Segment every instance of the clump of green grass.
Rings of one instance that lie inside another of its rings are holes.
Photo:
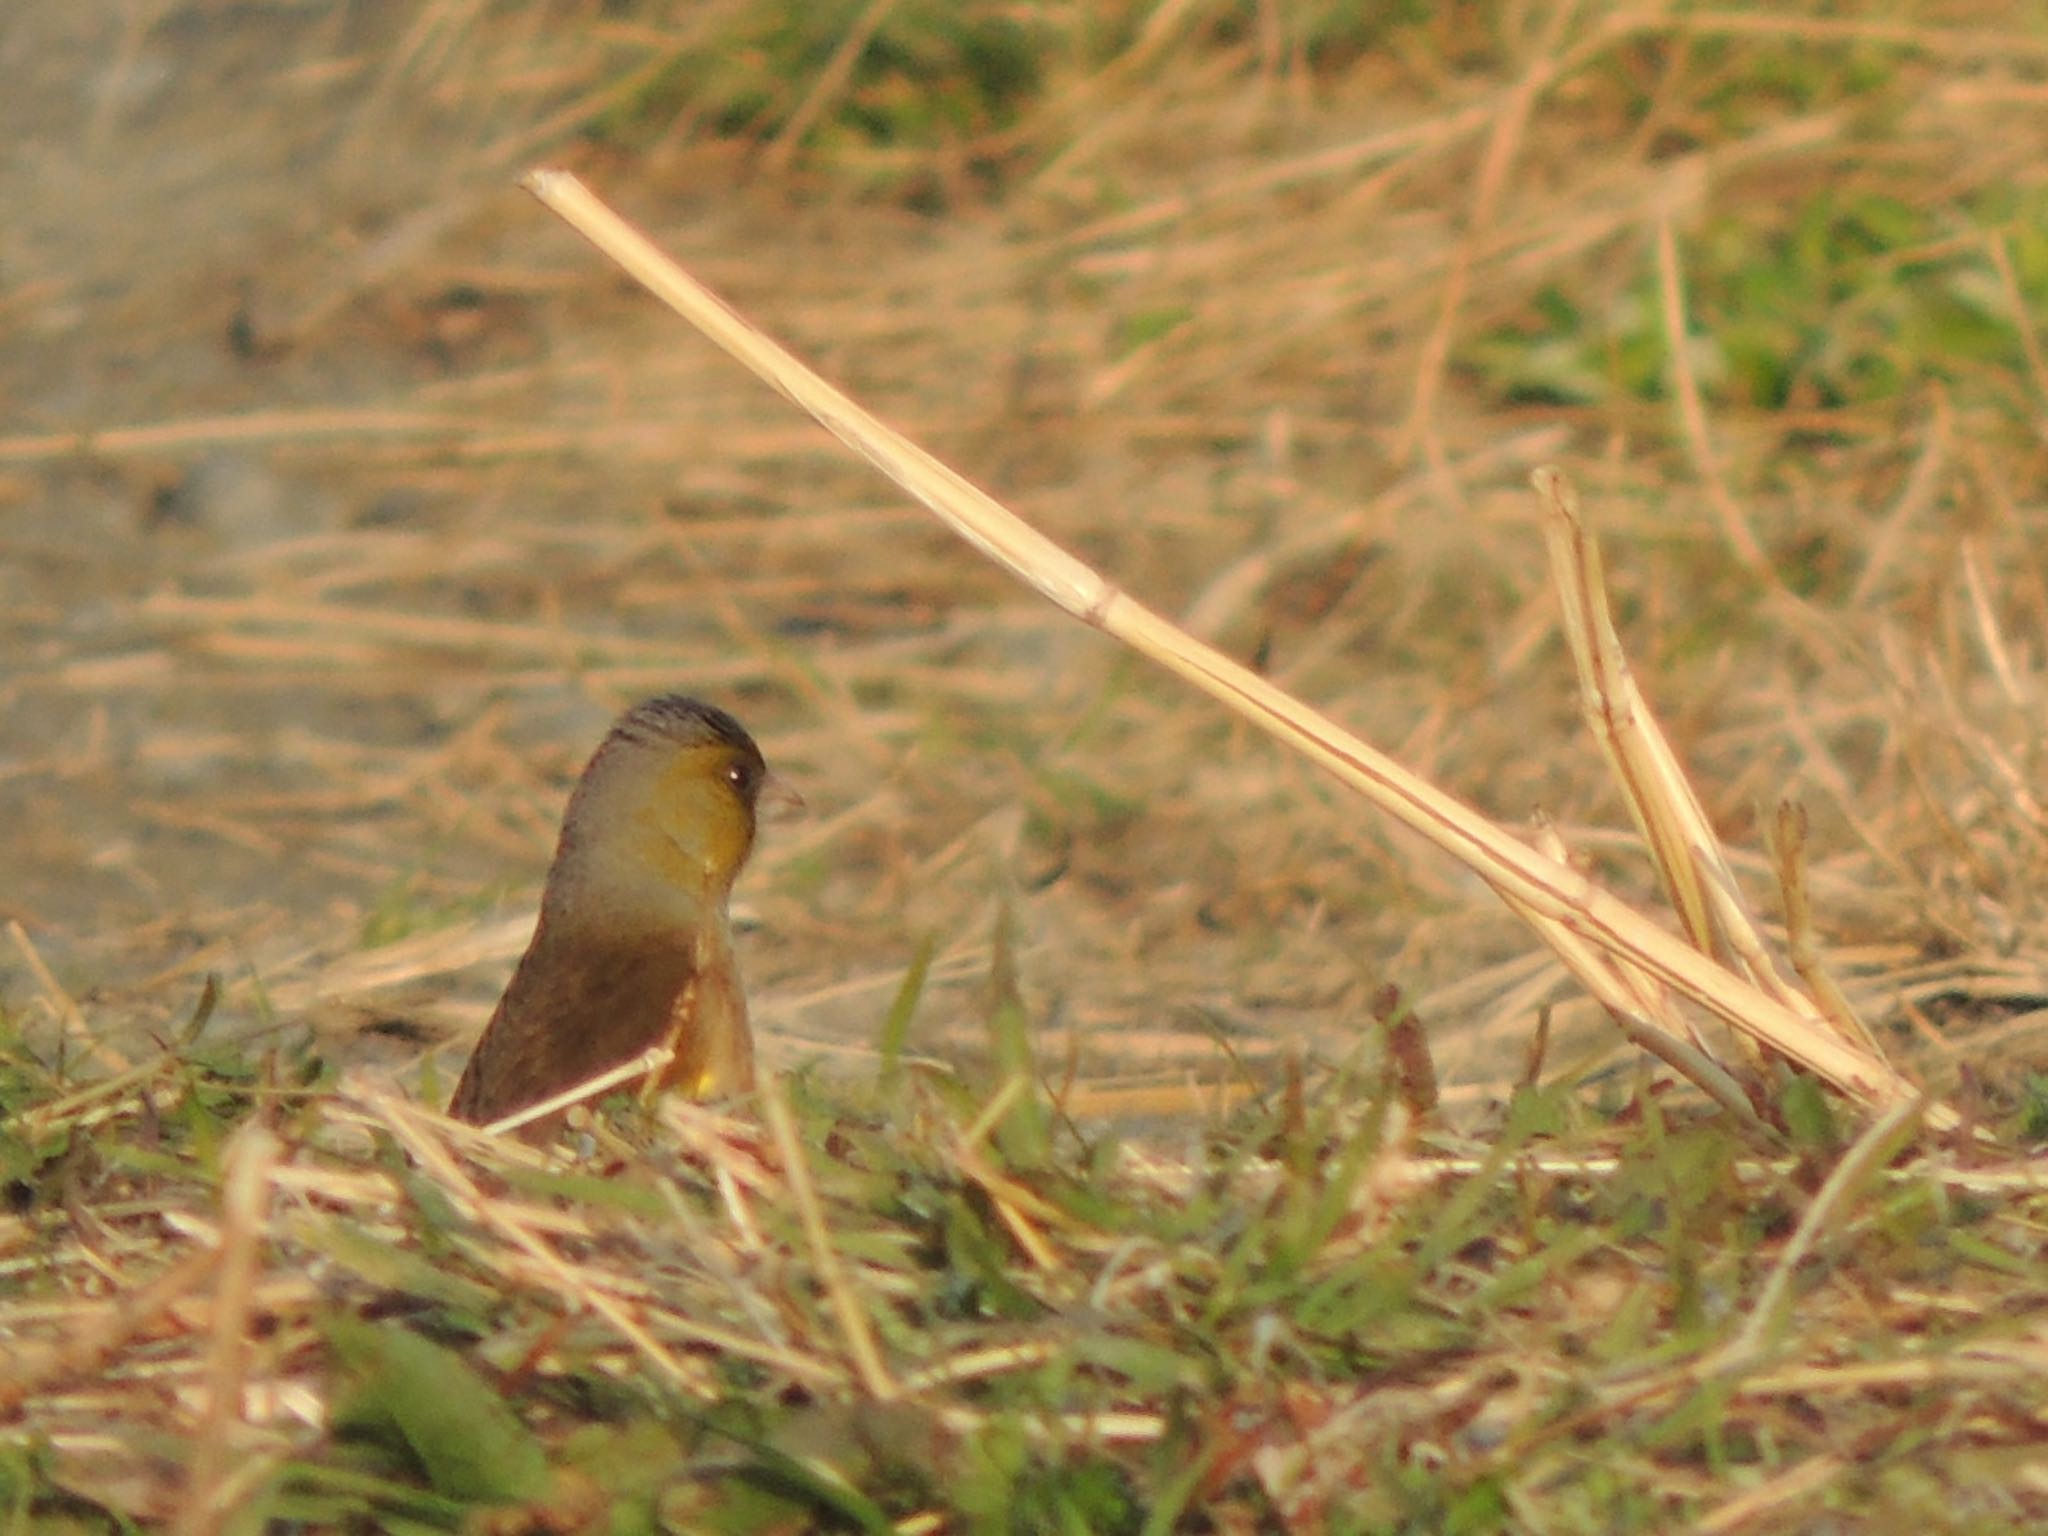
[[[1034,21],[1010,7],[912,3],[891,4],[870,21],[861,6],[784,3],[740,9],[692,48],[680,49],[587,127],[593,142],[637,150],[688,127],[714,138],[792,148],[801,142],[813,159],[871,184],[871,190],[929,206],[942,194],[918,160],[934,152],[965,152],[984,181],[999,176],[1005,157],[1000,138],[1044,94],[1046,55],[1067,43],[1066,30]]]
[[[2009,294],[2000,288],[1991,243],[2006,221],[1995,216],[1949,228],[1938,211],[1878,192],[1844,193],[1824,187],[1774,220],[1747,210],[1722,214],[1687,240],[1693,366],[1704,394],[1718,405],[1754,411],[1830,411],[1887,404],[1934,378],[2019,418],[2024,411],[2025,343]],[[1588,405],[1623,399],[1656,402],[1669,396],[1669,338],[1664,334],[1657,273],[1646,253],[1642,271],[1618,297],[1597,306],[1554,285],[1536,295],[1526,316],[1474,339],[1467,354],[1480,376],[1511,401]],[[2048,288],[2032,259],[2021,277],[2023,302],[2040,303]]]

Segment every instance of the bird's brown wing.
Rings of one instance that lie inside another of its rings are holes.
[[[677,1008],[693,995],[708,995],[720,989],[700,982],[698,945],[670,937],[596,942],[587,934],[568,939],[548,933],[545,923],[522,959],[459,1080],[448,1112],[463,1120],[484,1124],[528,1107],[637,1056],[677,1030]]]

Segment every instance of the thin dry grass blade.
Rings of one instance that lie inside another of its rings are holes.
[[[1855,1463],[1834,1453],[1822,1453],[1725,1501],[1693,1527],[1697,1536],[1715,1536],[1761,1528],[1763,1522],[1851,1474]]]
[[[1740,1334],[1708,1363],[1716,1375],[1743,1372],[1762,1361],[1790,1322],[1795,1280],[1802,1265],[1850,1206],[1857,1193],[1880,1173],[1908,1138],[1921,1106],[1906,1100],[1872,1122],[1836,1163],[1781,1253]]]
[[[763,1085],[762,1094],[765,1112],[818,1273],[843,1331],[849,1356],[863,1388],[877,1401],[893,1401],[900,1393],[888,1372],[868,1316],[846,1276],[832,1242],[795,1123],[779,1082],[771,1078]]]
[[[1035,1204],[1044,1215],[1044,1203],[1035,1201],[1030,1192],[996,1172],[979,1152],[964,1147],[956,1150],[956,1163],[964,1179],[980,1188],[1028,1261],[1043,1274],[1066,1268],[1057,1250],[1040,1231],[1030,1212]]]
[[[251,1122],[239,1129],[227,1150],[221,1196],[222,1212],[218,1275],[211,1311],[211,1339],[207,1356],[205,1413],[196,1433],[183,1501],[174,1528],[178,1536],[201,1536],[219,1529],[226,1514],[223,1485],[233,1461],[232,1430],[240,1421],[249,1344],[246,1326],[266,1229],[271,1170],[281,1151],[276,1137],[261,1124]]]
[[[1844,1037],[1883,1060],[1884,1050],[1822,963],[1812,924],[1805,855],[1808,820],[1804,808],[1787,801],[1780,805],[1772,844],[1784,906],[1789,957],[1821,1013]]]
[[[872,0],[850,27],[805,96],[761,154],[760,171],[765,178],[782,177],[813,126],[843,91],[862,55],[896,4],[896,0]]]
[[[2020,684],[2010,648],[2006,642],[1983,568],[1981,540],[1968,537],[1961,544],[1960,559],[1971,613],[1981,642],[1985,660],[2007,703],[2016,708],[2024,708],[2027,701],[2026,692]]]
[[[489,1135],[501,1135],[515,1131],[603,1095],[624,1084],[649,1080],[673,1059],[675,1049],[666,1043],[648,1049],[638,1056],[563,1090],[537,1103],[488,1123],[482,1130]]]
[[[1671,363],[1671,377],[1693,461],[1721,523],[1730,548],[1745,568],[1771,582],[1776,580],[1770,561],[1727,485],[1706,420],[1705,408],[1691,357],[1682,274],[1669,215],[1658,220],[1656,242],[1662,316]]]
[[[959,536],[1061,607],[1174,672],[1311,760],[1472,869],[1524,912],[1536,912],[1673,990],[1866,1104],[1884,1108],[1914,1096],[1911,1083],[1644,917],[1567,867],[1547,858],[1272,684],[1148,610],[946,466],[873,417],[737,315],[566,172],[538,170],[524,182],[533,194],[685,318],[926,505]],[[1583,975],[1583,954],[1562,956]],[[1953,1121],[1943,1109],[1928,1117],[1939,1126]]]
[[[6,931],[43,993],[47,1004],[62,1024],[66,1034],[77,1041],[114,1075],[129,1071],[129,1061],[93,1031],[78,1004],[56,979],[20,921],[10,918],[6,924]]]

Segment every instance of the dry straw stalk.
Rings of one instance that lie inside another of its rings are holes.
[[[1865,1106],[1887,1110],[1918,1097],[1914,1085],[1869,1051],[1838,1036],[1810,1005],[1798,1008],[1638,913],[1559,860],[1539,852],[1293,697],[1155,613],[827,383],[691,277],[569,173],[542,169],[523,183],[543,203],[669,306],[901,486],[984,555],[1070,613],[1175,673],[1320,766],[1478,874],[1536,928],[1583,984],[1612,1011],[1660,1033],[1668,988],[1743,1035],[1801,1065]],[[1954,1124],[1954,1115],[1937,1105],[1926,1118],[1937,1127]]]

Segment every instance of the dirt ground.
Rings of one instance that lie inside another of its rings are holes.
[[[1298,1044],[1341,1056],[1385,980],[1420,1000],[1453,1080],[1497,1081],[1561,975],[1480,886],[1210,707],[1015,587],[619,277],[514,186],[528,165],[563,158],[748,314],[894,423],[1126,584],[1465,797],[1518,824],[1547,814],[1644,895],[1556,639],[1529,470],[1561,460],[1596,502],[1642,667],[1725,830],[1761,881],[1757,809],[1800,792],[1816,814],[1815,903],[1881,1012],[1910,966],[1985,955],[1927,988],[2033,995],[2040,829],[2007,837],[1980,772],[1900,745],[1928,657],[1957,718],[2024,764],[2035,743],[2017,708],[2040,652],[2026,534],[2040,523],[2040,454],[1936,387],[1837,413],[1800,459],[1783,453],[1814,422],[1716,416],[1724,471],[1768,544],[1875,566],[1803,629],[1737,593],[1716,496],[1670,409],[1520,403],[1445,357],[1560,283],[1619,298],[1654,262],[1660,220],[1687,236],[1727,209],[1812,177],[1884,175],[1889,152],[1921,169],[1969,139],[1971,185],[2040,174],[2040,103],[1926,101],[1888,123],[1764,102],[1737,136],[1611,141],[1599,108],[1507,53],[1443,75],[1396,56],[1321,78],[1214,76],[1168,52],[1137,78],[1081,77],[997,197],[939,153],[932,197],[892,196],[886,154],[860,179],[682,130],[625,151],[581,136],[620,79],[734,9],[708,5],[654,39],[599,7],[85,1],[6,8],[0,50],[0,816],[0,1000],[60,1019],[64,995],[114,1048],[179,1027],[210,972],[227,984],[221,1028],[314,1022],[342,1052],[412,1065],[478,1026],[524,938],[566,785],[616,709],[679,688],[735,708],[810,806],[770,832],[742,890],[744,959],[772,1060],[860,1059],[921,939],[940,956],[916,1042],[939,1056],[974,1039],[999,909],[1015,914],[1021,977],[1048,1052],[1102,1077],[1211,1078]],[[2025,686],[2002,697],[1969,624],[1969,539],[1998,578]],[[1900,810],[1915,782],[1950,800],[1977,867],[1960,883],[1916,863],[1947,834]]]

